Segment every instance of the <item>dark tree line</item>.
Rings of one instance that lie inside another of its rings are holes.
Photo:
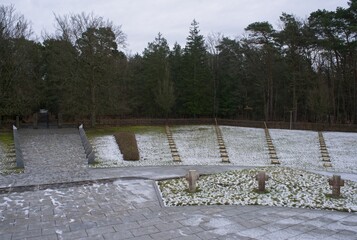
[[[126,42],[126,37],[119,26],[114,25],[111,21],[89,14],[75,14],[64,16],[55,16],[56,33],[47,35],[42,43],[31,40],[32,33],[29,22],[21,15],[15,12],[14,6],[0,6],[0,116],[30,115],[39,109],[44,108],[55,114],[61,113],[66,115],[91,117],[93,126],[97,116],[107,115],[125,117],[203,117],[246,118],[258,120],[280,121],[289,119],[291,114],[294,121],[329,122],[334,123],[357,123],[357,0],[349,0],[347,8],[338,7],[335,11],[318,10],[310,14],[308,19],[302,20],[293,15],[284,13],[280,17],[281,29],[277,30],[268,22],[257,22],[247,25],[245,37],[238,39],[227,38],[220,34],[212,34],[205,38],[200,32],[198,22],[192,21],[185,46],[175,44],[171,50],[166,40],[160,32],[141,54],[126,56],[123,52]]]

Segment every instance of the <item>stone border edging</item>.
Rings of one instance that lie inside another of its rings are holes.
[[[83,125],[82,123],[79,127],[79,132],[83,146],[85,151],[86,157],[88,160],[88,164],[93,164],[95,161],[95,154],[91,145],[86,135],[85,131],[83,127]]]

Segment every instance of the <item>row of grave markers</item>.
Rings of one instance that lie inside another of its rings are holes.
[[[180,162],[181,160],[180,156],[177,149],[176,145],[173,138],[172,133],[168,125],[166,125],[165,128],[166,133],[170,149],[172,156],[174,162]]]
[[[280,164],[280,162],[277,156],[274,144],[273,144],[271,136],[268,128],[265,122],[264,121],[265,128],[265,132],[266,140],[268,147],[269,154],[271,162],[271,164]]]
[[[326,167],[332,167],[331,161],[330,158],[326,145],[322,132],[318,132],[319,141],[320,145],[320,150],[323,163],[323,166]]]
[[[331,187],[332,191],[332,197],[333,197],[337,198],[341,196],[341,192],[340,190],[343,185],[344,187],[344,180],[342,180],[340,175],[333,175],[332,177],[328,179],[328,182]],[[192,193],[196,192],[197,188],[197,182],[199,178],[199,173],[195,170],[189,170],[187,174],[186,173],[185,178],[188,182],[188,190],[191,194]],[[266,181],[267,181],[271,178],[264,171],[260,171],[255,177],[255,178],[258,182],[258,192],[264,193],[266,191],[265,187]]]
[[[220,157],[221,157],[223,163],[227,163],[231,162],[229,160],[228,152],[227,152],[225,144],[223,138],[221,130],[218,125],[217,122],[216,118],[215,120],[215,128],[218,144],[220,153]]]

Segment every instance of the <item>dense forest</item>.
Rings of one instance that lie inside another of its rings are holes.
[[[280,17],[280,30],[274,29],[270,22],[254,22],[246,27],[244,37],[233,39],[218,33],[213,33],[206,37],[200,34],[199,23],[194,20],[189,28],[185,46],[175,44],[171,49],[161,32],[147,46],[141,54],[127,56],[123,50],[126,44],[126,36],[119,26],[93,14],[73,14],[62,16],[55,15],[56,32],[52,34],[46,34],[42,42],[33,40],[31,26],[24,16],[16,12],[15,6],[0,5],[0,117],[13,116],[30,116],[41,108],[47,109],[54,114],[60,113],[67,116],[84,116],[95,120],[98,116],[139,117],[163,118],[168,117],[213,117],[275,121],[289,120],[290,113],[294,121],[324,122],[337,123],[357,123],[357,0],[349,0],[347,8],[338,7],[335,11],[318,10],[311,13],[307,19],[301,19],[292,14],[283,13]]]

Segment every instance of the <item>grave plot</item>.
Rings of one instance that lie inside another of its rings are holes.
[[[252,128],[235,127],[227,126],[219,126],[221,128],[230,160],[234,165],[251,166],[262,166],[270,164],[269,156],[266,144],[264,129]]]
[[[176,143],[177,148],[180,154],[181,160],[183,165],[207,165],[224,164],[221,159],[215,131],[214,126],[204,126],[177,126],[171,127],[172,133]]]
[[[0,141],[0,174],[4,174],[19,173],[24,171],[20,169],[16,169],[16,158],[15,151],[14,147],[4,143]],[[5,137],[8,138],[8,136]]]
[[[316,209],[325,209],[354,212],[357,212],[357,195],[355,194],[357,183],[352,181],[343,181],[337,177],[338,185],[343,187],[340,189],[342,197],[331,197],[331,184],[335,185],[333,177],[330,181],[326,176],[295,169],[273,166],[275,167],[269,167],[239,170],[202,176],[196,182],[198,191],[193,192],[189,191],[189,184],[185,178],[181,178],[157,181],[157,184],[162,194],[163,202],[166,206],[209,205],[254,205],[307,208]],[[264,176],[265,191],[258,191],[259,183],[257,178],[262,172],[268,174]]]
[[[95,160],[99,162],[92,167],[113,167],[136,166],[147,166],[168,165],[173,164],[169,146],[167,140],[166,136],[164,132],[154,131],[147,131],[143,133],[137,133],[136,138],[139,150],[140,156],[140,161],[124,161],[123,157],[115,140],[114,136],[109,135],[98,137],[93,138],[91,141],[96,152],[97,159]]]
[[[109,166],[114,166],[119,164],[123,162],[123,157],[115,140],[114,136],[111,135],[96,137],[91,141],[94,147],[94,151],[96,152],[97,159],[95,159],[101,163],[98,164],[102,167]]]
[[[319,133],[311,131],[290,130],[274,129],[270,129],[271,136],[275,144],[276,152],[282,166],[286,166],[294,168],[305,169],[323,169],[320,157],[318,134]]]
[[[326,145],[329,152],[330,157],[332,165],[332,170],[337,171],[346,172],[357,173],[357,162],[356,158],[357,154],[357,133],[333,132],[324,132],[323,134],[325,139]]]

